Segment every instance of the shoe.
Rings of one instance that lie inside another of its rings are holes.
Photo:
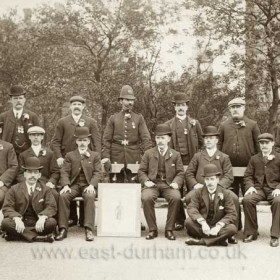
[[[79,223],[78,222],[77,220],[70,219],[68,223],[68,226],[71,227],[75,226]]]
[[[270,244],[271,247],[278,247],[279,245],[279,239],[274,237],[271,237]]]
[[[193,245],[205,245],[204,241],[200,239],[188,238],[185,242],[185,244],[192,246]]]
[[[176,240],[176,238],[171,230],[166,230],[165,233],[165,237],[170,240]]]
[[[257,234],[252,234],[254,235],[247,235],[243,240],[244,243],[248,243],[253,241],[256,240],[257,240],[258,236]]]
[[[54,242],[54,238],[53,234],[48,234],[50,235],[42,236],[36,236],[34,239],[35,242],[43,242],[52,243]]]
[[[228,238],[228,243],[233,244],[238,244],[238,242],[235,237],[236,236],[232,236]]]
[[[61,241],[65,238],[67,238],[67,230],[64,228],[63,227],[55,237],[56,242],[57,241]]]
[[[146,237],[147,240],[150,240],[156,238],[158,236],[158,232],[155,230],[151,231],[150,231]]]
[[[227,247],[228,245],[227,241],[225,240],[221,241],[216,244],[219,246]],[[236,243],[230,243],[233,244],[238,244]],[[235,241],[236,241],[236,240],[235,239]]]
[[[92,230],[88,228],[85,229],[86,241],[94,241],[94,236]]]
[[[141,231],[145,231],[146,229],[146,228],[141,222]]]
[[[179,231],[183,230],[184,226],[184,225],[179,223],[175,223],[174,231],[175,229],[175,231]]]

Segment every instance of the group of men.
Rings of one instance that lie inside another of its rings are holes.
[[[189,101],[184,93],[176,93],[172,101],[175,111],[175,117],[163,124],[157,125],[155,133],[156,146],[152,148],[152,140],[143,116],[132,111],[135,99],[135,95],[132,88],[127,85],[122,87],[119,98],[122,110],[110,117],[104,132],[102,142],[96,121],[84,115],[86,100],[80,96],[70,97],[70,114],[58,121],[51,143],[50,149],[44,146],[45,131],[39,124],[38,116],[25,108],[25,90],[20,86],[11,86],[10,93],[12,108],[0,115],[0,207],[3,213],[2,229],[7,240],[24,239],[30,242],[37,241],[51,242],[63,240],[67,235],[70,221],[77,223],[75,204],[71,209],[71,202],[76,196],[84,197],[83,220],[79,222],[85,227],[85,237],[87,241],[94,241],[93,231],[95,222],[95,200],[102,174],[101,166],[109,170],[112,162],[124,164],[123,176],[120,180],[126,183],[128,173],[127,164],[139,163],[138,179],[142,186],[142,201],[144,214],[149,228],[146,240],[155,239],[158,234],[154,207],[156,198],[162,195],[168,202],[168,212],[165,230],[165,237],[170,240],[176,240],[173,230],[181,230],[185,224],[190,237],[185,243],[189,245],[217,245],[226,246],[230,243],[236,244],[235,233],[242,228],[239,195],[240,187],[244,196],[243,202],[245,218],[244,233],[244,242],[250,242],[258,238],[258,230],[256,208],[257,202],[267,199],[271,203],[272,221],[270,246],[278,246],[280,219],[280,155],[274,149],[274,136],[268,133],[261,134],[256,122],[245,117],[245,101],[241,98],[235,98],[228,103],[230,117],[217,128],[213,126],[206,127],[203,132],[200,123],[187,115]],[[247,167],[244,177],[234,177],[232,167]],[[187,204],[188,219],[186,218],[183,201]],[[184,165],[189,167],[184,171]]]

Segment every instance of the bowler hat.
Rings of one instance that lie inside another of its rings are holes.
[[[170,126],[166,124],[159,124],[158,126],[157,124],[156,131],[156,136],[170,135],[171,137],[172,132]]]
[[[221,171],[220,173],[216,165],[214,164],[208,164],[206,165],[205,165],[204,169],[204,173],[201,175],[204,177],[218,176],[221,175]]]
[[[173,104],[179,103],[178,104],[184,103],[188,103],[189,101],[189,100],[185,94],[183,93],[176,93],[174,96],[173,100],[172,101]]]
[[[29,128],[27,132],[29,134],[45,134],[45,130],[41,127],[37,126],[33,126]]]
[[[135,98],[135,97],[132,87],[128,85],[124,85],[121,90],[120,95],[118,99],[127,99],[134,100]]]
[[[25,165],[21,167],[26,170],[38,170],[43,168],[44,167],[40,165],[40,160],[36,157],[30,157],[25,160]]]
[[[272,141],[273,143],[274,139],[274,136],[272,134],[268,133],[262,133],[264,134],[260,134],[258,137],[258,142],[267,142]]]
[[[26,93],[23,87],[18,85],[14,85],[16,86],[11,86],[9,95],[12,96],[16,96],[25,95]]]
[[[235,98],[231,100],[228,104],[228,108],[229,107],[236,105],[243,105],[245,106],[246,104],[245,99],[240,97],[236,98]]]
[[[207,126],[205,129],[203,134],[202,135],[203,137],[208,136],[219,136],[219,134],[220,134],[215,126]]]
[[[74,102],[78,102],[85,103],[86,101],[83,97],[76,95],[78,96],[72,96],[70,99],[70,103]]]
[[[88,127],[77,127],[75,131],[75,135],[74,136],[79,139],[86,138],[92,135],[89,132],[89,131]]]

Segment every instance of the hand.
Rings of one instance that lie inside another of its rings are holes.
[[[200,183],[198,183],[195,185],[194,186],[195,191],[197,189],[203,188],[204,185]]]
[[[101,164],[105,164],[106,162],[110,162],[110,159],[108,158],[104,158],[101,160]]]
[[[246,191],[244,196],[245,196],[249,194],[257,193],[257,190],[253,187],[251,187]]]
[[[151,187],[155,186],[155,183],[151,181],[146,181],[145,184],[146,187]]]
[[[65,185],[60,192],[60,194],[61,194],[69,192],[71,193],[71,188],[67,185]]]
[[[22,218],[16,217],[14,219],[16,226],[16,230],[18,234],[19,232],[19,234],[23,232],[25,228],[25,226],[22,220],[20,219]]]
[[[35,228],[37,232],[43,232],[46,219],[47,219],[47,216],[39,216],[39,218],[37,222],[36,223]]]
[[[272,191],[273,198],[274,197],[280,196],[280,190],[278,189],[276,189]]]
[[[177,183],[175,182],[174,182],[170,184],[170,187],[174,189],[179,189],[179,187]]]
[[[56,188],[55,187],[55,186],[52,182],[48,182],[47,181],[46,186],[52,189]]]
[[[90,185],[84,189],[84,192],[87,193],[94,194],[95,192],[94,186],[92,185]]]
[[[210,230],[210,235],[215,236],[217,236],[221,228],[219,225],[217,225]]]
[[[202,230],[205,235],[210,235],[210,228],[206,221],[202,222],[201,226],[202,224]]]
[[[57,159],[57,163],[60,168],[61,168],[64,162],[64,158],[61,157]]]
[[[4,184],[1,180],[0,183],[0,188],[4,186]]]

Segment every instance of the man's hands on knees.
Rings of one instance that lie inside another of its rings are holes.
[[[90,185],[84,189],[84,192],[87,193],[91,194],[95,194],[95,190],[93,185]]]
[[[64,158],[61,157],[57,159],[57,163],[60,168],[61,168],[64,162]]]
[[[278,189],[276,189],[272,191],[273,198],[274,197],[280,196],[280,190]]]
[[[179,189],[179,187],[177,183],[176,182],[172,182],[170,185],[171,188],[175,189]]]
[[[151,181],[147,181],[143,184],[147,187],[154,187],[155,185],[155,183]]]
[[[4,186],[4,184],[0,179],[0,188]]]
[[[206,235],[210,235],[211,230],[209,226],[206,221],[203,221],[201,224],[203,233]]]
[[[39,216],[39,218],[37,222],[36,223],[35,228],[37,232],[43,232],[46,219],[47,219],[47,216],[41,215],[43,216]]]
[[[60,193],[61,194],[69,192],[71,193],[71,187],[70,189],[69,185],[65,185],[61,190]]]
[[[257,190],[253,187],[251,187],[246,191],[245,196],[248,195],[255,193],[257,193]]]
[[[15,221],[16,229],[17,233],[23,233],[23,232],[25,228],[25,226],[23,222],[20,217],[14,217],[13,220]]]
[[[197,189],[203,188],[204,185],[200,183],[196,183],[198,184],[195,184],[193,188],[196,190]]]

